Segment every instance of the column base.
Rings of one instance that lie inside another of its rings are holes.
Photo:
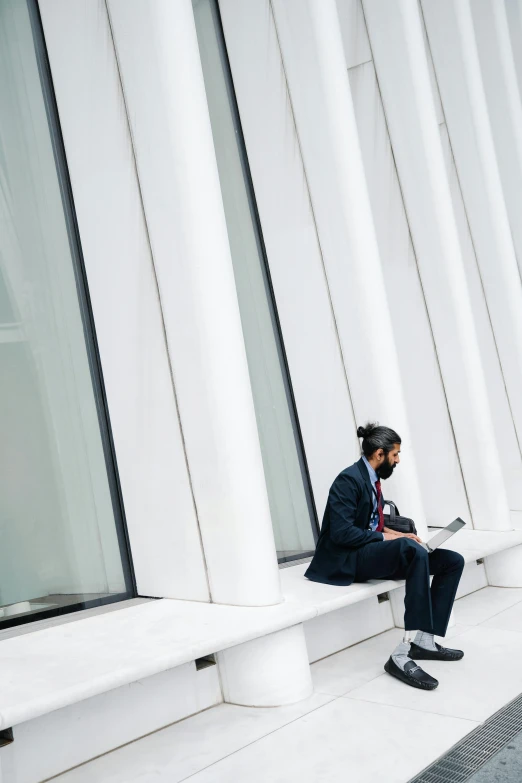
[[[303,626],[298,625],[231,648],[218,654],[218,659],[225,702],[243,706],[264,707],[280,706],[294,703],[309,697],[313,690]]]

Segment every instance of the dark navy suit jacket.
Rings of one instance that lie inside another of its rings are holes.
[[[370,521],[373,510],[373,490],[367,468],[362,458],[358,462],[342,471],[335,480],[330,490],[315,554],[305,575],[309,580],[335,585],[349,585],[354,581],[356,567],[357,551],[360,547],[376,542],[382,542],[383,536],[381,532],[371,532]]]

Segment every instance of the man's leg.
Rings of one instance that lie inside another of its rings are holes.
[[[428,553],[424,548],[411,539],[403,537],[387,542],[369,544],[358,550],[357,556],[356,581],[366,581],[370,579],[406,579],[405,616],[405,631],[420,630],[433,632],[432,598],[430,588],[430,563]]]
[[[458,553],[451,550],[438,549],[429,555],[430,574],[434,575],[431,588],[431,597],[433,617],[433,629],[435,634],[439,636],[445,636],[458,587],[465,563],[464,558]]]
[[[438,549],[429,555],[430,573],[434,575],[431,588],[431,598],[433,621],[433,629],[431,633],[419,631],[410,650],[410,656],[416,660],[460,660],[463,656],[462,651],[443,648],[435,642],[434,635],[445,636],[458,586],[464,566],[464,560],[461,555],[451,550]]]
[[[370,544],[358,550],[356,574],[356,581],[365,581],[372,578],[406,579],[405,620],[405,635],[403,640],[394,651],[384,667],[387,672],[414,687],[431,690],[437,687],[438,682],[420,668],[410,656],[410,632],[420,627],[432,630],[433,624],[431,601],[428,552],[411,539],[399,538],[392,541]]]

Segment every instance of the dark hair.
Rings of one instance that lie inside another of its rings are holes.
[[[362,451],[365,457],[370,458],[375,451],[382,448],[387,455],[395,444],[401,444],[401,438],[395,431],[390,428],[373,423],[367,423],[364,427],[360,426],[357,430],[357,436],[362,439]]]

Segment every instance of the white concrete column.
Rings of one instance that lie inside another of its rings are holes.
[[[132,0],[109,0],[108,7],[134,145],[134,152],[158,285],[188,464],[208,572],[212,600],[221,603],[254,606],[280,602],[280,584],[263,469],[221,195],[192,8],[191,0]]]
[[[224,701],[244,706],[271,707],[295,703],[312,695],[313,688],[303,625],[300,624],[228,649],[218,654]]]
[[[403,461],[392,482],[386,486],[386,494],[396,498],[402,511],[415,519],[421,532],[425,530],[425,517],[418,481],[392,328],[361,155],[335,0],[273,0],[272,5],[317,229],[320,247],[338,331],[357,423],[373,418],[397,430],[403,438]]]
[[[499,172],[482,78],[469,0],[423,0],[422,6],[450,138],[467,213],[514,422],[520,444],[522,440],[522,304],[522,286]],[[509,117],[502,116],[501,123],[510,123]]]
[[[511,231],[520,270],[522,271],[522,221],[520,217],[520,205],[522,201],[522,104],[511,40],[508,19],[504,3],[496,0],[474,0],[471,4],[476,40],[493,139]]]
[[[410,0],[364,0],[363,5],[391,139],[439,361],[471,510],[474,527],[484,529],[509,529],[511,522],[484,375],[446,173],[418,6]],[[431,438],[437,434],[429,432],[429,410],[426,410],[426,427]]]
[[[509,30],[512,46],[512,53],[515,65],[519,89],[522,93],[522,0],[504,0],[504,4],[506,12]]]
[[[341,469],[357,458],[359,448],[349,391],[318,240],[315,222],[303,168],[286,81],[281,78],[281,56],[269,0],[220,0],[220,8],[227,48],[262,228],[299,418],[318,515],[321,520],[332,481]]]

